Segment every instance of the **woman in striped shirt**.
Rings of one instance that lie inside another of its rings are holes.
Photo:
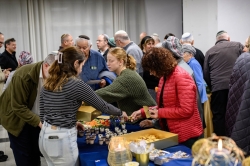
[[[105,113],[120,116],[124,113],[119,109],[106,102],[96,95],[92,89],[77,76],[82,72],[82,67],[84,64],[84,56],[81,51],[74,47],[69,47],[58,53],[58,60],[54,62],[49,70],[49,76],[41,90],[40,101],[40,119],[43,124],[39,138],[39,147],[41,152],[45,158],[48,165],[52,166],[57,165],[64,166],[75,165],[78,157],[77,138],[77,128],[84,129],[81,123],[77,122],[76,118],[76,114],[83,101],[88,104]]]

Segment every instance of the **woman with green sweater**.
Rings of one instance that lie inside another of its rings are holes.
[[[107,65],[110,71],[117,73],[117,77],[112,84],[104,88],[97,90],[96,93],[106,101],[110,103],[116,102],[121,110],[127,112],[127,115],[131,115],[134,111],[138,110],[143,106],[155,106],[156,104],[154,100],[150,95],[148,91],[145,83],[140,75],[135,71],[136,63],[135,59],[130,55],[127,54],[124,49],[116,47],[116,48],[111,48],[107,56]]]

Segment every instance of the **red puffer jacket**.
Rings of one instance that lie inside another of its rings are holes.
[[[163,94],[163,108],[158,108],[158,118],[159,116],[161,126],[163,129],[167,127],[164,126],[164,121],[166,121],[170,132],[178,134],[179,140],[180,143],[185,141],[191,138],[200,136],[203,132],[201,119],[198,111],[196,99],[196,86],[194,81],[191,77],[185,70],[178,66],[174,70],[172,74],[167,78],[164,89]],[[159,105],[159,99],[161,91],[164,81],[163,76],[159,82],[157,97],[158,107]]]

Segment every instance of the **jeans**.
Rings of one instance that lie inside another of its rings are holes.
[[[78,157],[77,136],[77,131],[76,127],[74,127],[70,129],[53,126],[48,123],[44,121],[39,137],[39,147],[41,152],[45,158],[48,165],[49,166],[74,166],[78,165]]]
[[[17,166],[39,166],[40,164],[40,153],[38,145],[38,141],[40,129],[39,127],[34,127],[26,123],[23,128],[21,132],[17,137],[8,132],[10,142],[10,146],[13,152],[15,160]]]

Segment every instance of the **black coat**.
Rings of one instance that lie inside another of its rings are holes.
[[[2,69],[6,69],[11,68],[11,71],[15,70],[18,66],[18,64],[17,60],[15,56],[15,52],[12,54],[11,54],[6,50],[1,54],[0,59],[0,65]]]
[[[236,143],[239,147],[249,154],[250,154],[250,53],[244,53],[239,56],[234,66],[232,74],[230,79],[228,101],[226,114],[225,118],[226,124],[226,129],[227,135],[231,137]]]
[[[197,61],[198,61],[202,68],[203,71],[203,66],[205,57],[201,50],[198,49],[194,47],[196,51],[196,52],[195,56],[194,56]]]

